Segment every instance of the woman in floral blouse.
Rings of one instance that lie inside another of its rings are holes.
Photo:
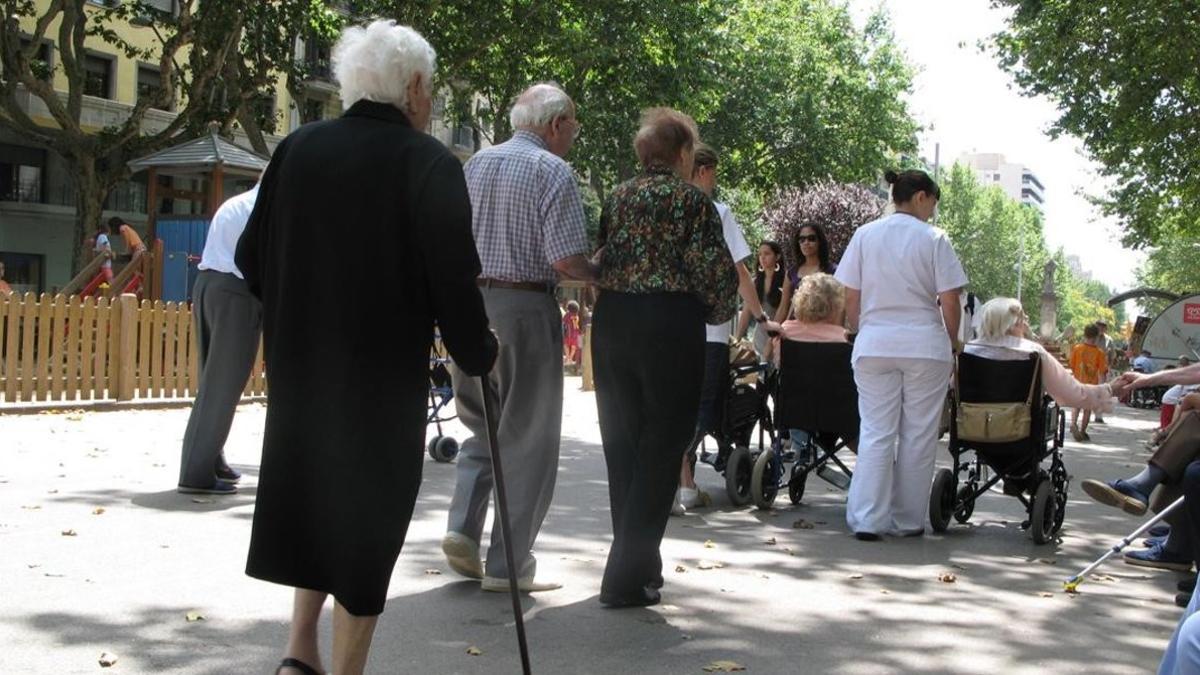
[[[685,180],[690,176],[698,133],[692,118],[666,107],[645,111],[634,144],[643,172],[617,187],[604,205],[600,225],[601,264],[600,295],[594,312],[594,361],[599,423],[608,471],[614,538],[602,583],[600,602],[613,608],[658,604],[663,581],[659,549],[676,488],[679,466],[695,426],[704,369],[705,325],[730,321],[736,310],[737,274],[723,237],[721,220],[710,198]]]

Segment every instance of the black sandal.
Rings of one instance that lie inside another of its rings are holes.
[[[276,671],[276,675],[279,675],[283,668],[293,668],[299,670],[305,675],[323,675],[307,664],[297,659],[288,657],[282,659]]]

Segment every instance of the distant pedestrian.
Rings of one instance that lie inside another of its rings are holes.
[[[234,259],[237,243],[253,210],[259,191],[257,183],[251,190],[229,199],[218,209],[211,222],[192,293],[193,326],[197,336],[199,385],[184,435],[178,489],[182,493],[233,494],[242,475],[227,464],[223,450],[237,406],[251,371],[260,341],[262,312],[261,302],[250,291]]]
[[[592,281],[596,271],[585,256],[588,248],[583,207],[574,172],[565,160],[581,128],[572,99],[556,85],[538,83],[519,95],[509,117],[515,132],[510,140],[477,153],[464,166],[473,212],[473,231],[483,270],[478,280],[492,326],[500,340],[500,353],[492,378],[499,393],[499,444],[505,454],[504,470],[511,514],[512,550],[521,592],[547,591],[559,588],[561,584],[535,580],[537,565],[532,549],[552,499],[558,470],[563,386],[563,346],[562,315],[553,295],[558,278]],[[480,579],[484,591],[509,592],[508,572],[500,528],[493,526],[485,565],[481,565],[479,550],[493,489],[492,461],[486,442],[482,394],[479,384],[452,364],[456,410],[472,436],[463,443],[457,462],[457,479],[442,548],[451,569],[467,577]]]
[[[1104,374],[1108,371],[1106,354],[1099,345],[1100,331],[1097,325],[1090,324],[1084,328],[1084,340],[1073,348],[1069,357],[1069,366],[1074,376],[1081,384],[1096,385],[1104,382]],[[1078,442],[1090,442],[1090,436],[1086,433],[1093,412],[1086,408],[1082,410],[1082,424],[1079,420],[1081,408],[1072,409],[1071,428],[1072,437]]]
[[[573,300],[567,302],[566,310],[563,316],[562,322],[564,353],[564,362],[569,369],[573,370],[577,369],[580,353],[580,344],[582,332],[582,323],[579,303]]]
[[[95,256],[103,258],[98,272],[102,275],[105,283],[111,283],[114,275],[112,268],[112,260],[114,255],[110,240],[111,228],[109,224],[102,224],[97,231],[94,243],[93,250]]]
[[[295,588],[289,639],[278,674],[301,675],[324,672],[318,647],[318,624],[327,595],[334,595],[332,672],[341,675],[362,674],[379,614],[383,611],[392,574],[411,521],[422,476],[431,351],[435,325],[455,364],[472,377],[486,374],[495,360],[496,346],[475,280],[480,268],[470,230],[470,203],[460,161],[439,141],[423,132],[432,115],[435,51],[417,32],[387,20],[346,29],[333,51],[333,65],[346,113],[340,118],[302,125],[279,144],[264,176],[253,215],[236,249],[235,264],[263,305],[264,346],[269,384],[266,427],[247,566],[248,575]],[[334,232],[352,231],[354,236],[330,236]]]
[[[131,260],[144,253],[147,249],[145,245],[133,227],[118,217],[112,217],[108,222],[110,233],[116,234],[120,236],[125,244],[125,253],[131,256]]]
[[[5,279],[5,267],[3,262],[0,262],[0,296],[5,296],[13,294],[13,290],[9,284]]]

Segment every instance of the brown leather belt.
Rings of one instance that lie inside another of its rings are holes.
[[[515,282],[483,278],[477,278],[477,285],[483,288],[493,288],[529,291],[544,293],[553,293],[554,287],[550,284],[542,282]]]

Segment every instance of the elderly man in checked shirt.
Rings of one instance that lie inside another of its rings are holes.
[[[565,158],[580,130],[572,100],[558,86],[538,83],[519,95],[511,111],[511,122],[515,132],[511,140],[476,153],[464,167],[473,210],[473,232],[482,266],[480,284],[491,326],[500,339],[500,352],[491,376],[500,394],[499,444],[505,454],[505,478],[508,491],[514,557],[522,593],[560,589],[560,584],[535,581],[536,562],[531,550],[552,499],[559,458],[563,385],[561,316],[553,293],[558,278],[594,281],[597,269],[589,262],[584,213],[574,173]],[[493,486],[493,471],[486,440],[481,387],[477,381],[452,368],[457,411],[473,437],[464,442],[458,461],[456,490],[451,505],[443,550],[452,569],[466,577],[480,579],[484,591],[508,592],[508,576],[500,527],[493,527],[486,563],[481,565],[479,548]]]

